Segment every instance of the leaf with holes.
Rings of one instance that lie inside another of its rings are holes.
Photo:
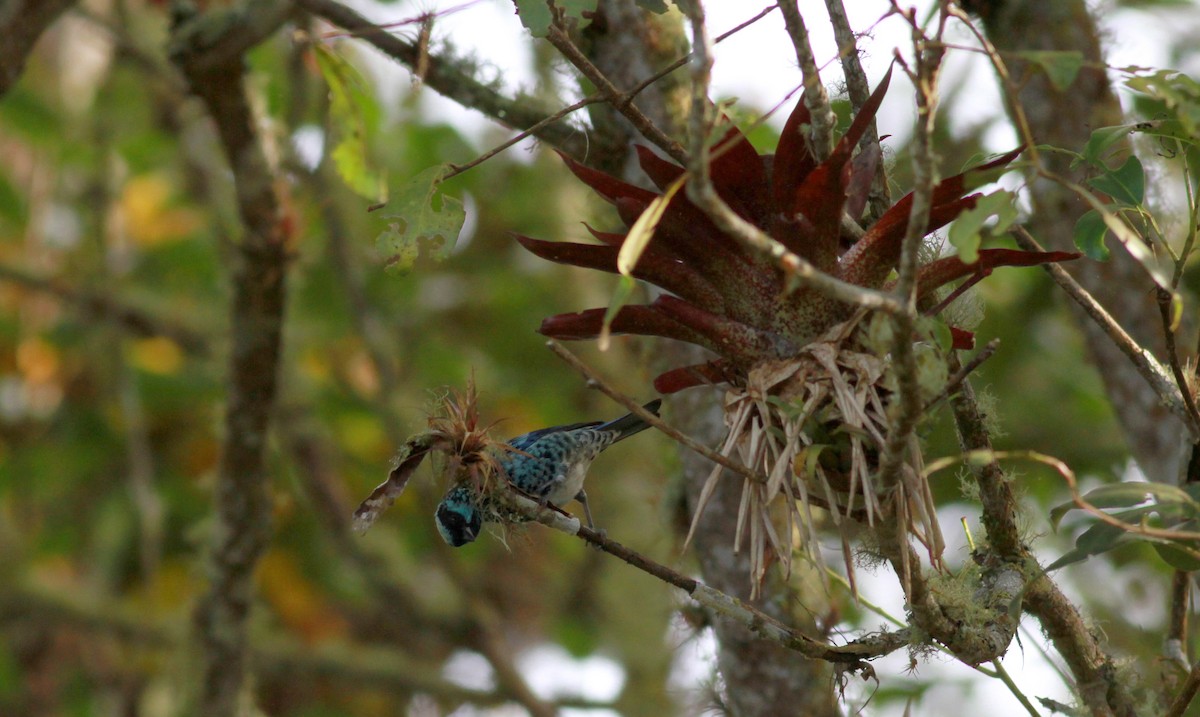
[[[426,169],[400,188],[390,204],[396,212],[388,215],[389,225],[376,239],[376,247],[386,258],[386,265],[389,270],[404,272],[411,269],[422,248],[427,249],[435,260],[442,260],[450,255],[466,217],[462,202],[439,191],[439,182],[451,169],[447,163]]]

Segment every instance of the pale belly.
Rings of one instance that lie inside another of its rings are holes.
[[[555,485],[547,495],[548,502],[560,507],[565,506],[573,500],[577,494],[581,491],[590,465],[590,461],[581,461],[570,468],[560,481]]]

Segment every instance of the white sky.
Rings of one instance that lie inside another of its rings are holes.
[[[533,86],[530,42],[508,0],[421,0],[415,3],[378,4],[370,0],[351,2],[377,23],[395,22],[427,12],[466,6],[436,21],[433,44],[444,41],[481,61],[508,90]],[[713,83],[714,97],[735,97],[759,111],[772,107],[801,84],[794,53],[777,12],[716,47]],[[1167,38],[1197,34],[1200,18],[1194,4],[1189,8],[1143,12],[1103,10],[1109,65],[1172,66]],[[961,713],[985,717],[1025,713],[1000,681],[983,677],[947,657],[921,662],[915,677],[933,685],[913,714]],[[624,678],[618,665],[599,656],[575,661],[554,645],[530,650],[520,662],[538,694],[548,697],[588,684],[592,688],[585,696],[601,699],[615,697]],[[896,16],[880,21],[890,6],[881,0],[856,0],[846,3],[855,30],[872,29],[871,36],[860,41],[865,69],[873,85],[885,74],[895,48],[911,57],[911,40],[906,26]],[[984,57],[963,52],[950,53],[942,82],[944,87],[968,80],[963,102],[955,107],[955,119],[963,127],[998,118],[1003,114],[994,79]],[[1045,695],[1068,703],[1072,698],[1040,650],[1043,638],[1026,632],[1003,662],[1032,700]],[[482,150],[498,141],[493,122],[425,89],[418,111],[454,125]],[[708,678],[714,648],[710,634],[681,645],[672,687],[698,685]],[[813,37],[817,59],[830,65],[822,74],[828,87],[840,82],[840,71],[822,3],[808,0],[799,3]],[[879,116],[881,134],[893,134],[899,143],[910,132],[912,100],[903,77],[898,72]],[[408,72],[371,50],[362,52],[363,62],[377,80],[386,106],[399,107],[398,99],[412,86]],[[770,3],[709,0],[706,7],[713,37],[755,15]],[[897,615],[904,614],[894,575],[884,570],[879,576],[859,575],[862,592]],[[445,666],[448,677],[472,686],[486,687],[492,680],[481,657],[461,652]],[[947,506],[940,514],[947,539],[962,535],[957,521],[964,515],[974,524],[978,510],[972,506]],[[902,652],[874,663],[882,681],[907,679],[907,655]],[[987,136],[990,150],[1002,150],[1016,145],[1015,136],[1001,120]],[[901,715],[904,706],[884,709],[875,701],[866,711],[873,715]],[[521,711],[464,709],[461,715],[508,715]],[[966,30],[958,26],[951,35],[951,42],[974,45]],[[1142,616],[1151,624],[1159,624],[1161,600]],[[952,561],[964,559],[961,544],[946,553]],[[866,695],[874,686],[857,684],[848,694]],[[917,1],[918,17],[924,17],[931,0]],[[790,104],[773,119],[780,125],[790,109]],[[678,631],[662,637],[680,645]],[[520,147],[510,150],[515,158],[525,154]],[[1177,69],[1200,72],[1196,66]]]

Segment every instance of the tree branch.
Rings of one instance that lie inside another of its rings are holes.
[[[19,80],[27,59],[42,34],[62,13],[75,4],[77,0],[7,0],[0,9],[0,51],[0,97],[6,94]]]
[[[239,267],[234,272],[234,291],[230,331],[232,337],[223,450],[215,486],[215,523],[209,567],[210,587],[196,605],[194,617],[202,654],[202,678],[199,698],[200,712],[211,717],[233,717],[238,714],[247,664],[246,624],[254,594],[253,571],[269,541],[272,504],[264,455],[275,398],[283,329],[289,232],[275,189],[275,179],[264,154],[243,81],[243,57],[227,54],[230,46],[242,48],[243,37],[225,14],[199,14],[174,29],[172,56],[187,80],[192,92],[201,98],[213,120],[233,176],[237,207],[244,229]],[[235,34],[228,46],[220,39],[226,30]],[[206,52],[218,47],[217,62]]]
[[[1064,269],[1056,264],[1044,264],[1043,267],[1060,287],[1074,300],[1132,363],[1142,377],[1173,412],[1190,425],[1190,414],[1179,387],[1167,371],[1149,351],[1141,347],[1090,293],[1085,289]],[[1044,251],[1043,247],[1023,227],[1017,227],[1012,235],[1022,249],[1033,251]],[[1193,438],[1200,440],[1200,432],[1193,428]]]
[[[586,156],[587,138],[576,128],[562,121],[544,122],[551,113],[537,110],[529,98],[507,98],[463,71],[452,60],[425,52],[419,47],[386,31],[343,4],[329,0],[296,0],[297,5],[366,41],[385,54],[415,71],[418,66],[424,69],[422,78],[425,85],[464,106],[475,109],[507,126],[527,130],[537,126],[535,136],[577,158]]]
[[[834,145],[834,129],[837,119],[831,107],[828,95],[821,80],[804,21],[797,6],[797,0],[778,0],[777,4],[784,18],[786,28],[795,50],[798,64],[802,74],[804,90],[803,100],[810,114],[809,146],[818,163],[829,157]]]
[[[160,337],[170,339],[186,352],[197,357],[207,357],[210,353],[208,338],[199,332],[183,325],[172,323],[136,308],[127,305],[112,297],[87,289],[74,288],[62,280],[38,276],[30,272],[10,266],[0,265],[0,282],[10,282],[30,290],[51,295],[68,304],[78,311],[83,319],[107,320],[115,323],[123,330],[135,336],[147,338]]]
[[[847,665],[850,670],[869,669],[863,661],[886,655],[909,644],[911,636],[908,630],[878,633],[838,646],[828,645],[792,629],[744,601],[703,584],[649,558],[581,524],[579,520],[551,506],[545,506],[514,491],[504,489],[497,497],[509,502],[510,507],[529,518],[561,532],[576,536],[603,551],[650,575],[685,592],[700,605],[726,618],[741,624],[763,639],[769,640],[811,658]]]

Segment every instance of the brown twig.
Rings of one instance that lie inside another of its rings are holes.
[[[1000,338],[993,338],[966,363],[959,366],[948,380],[943,390],[936,396],[925,403],[923,411],[928,412],[941,401],[955,393],[967,378],[996,352],[1000,344]],[[954,361],[958,362],[955,354]]]
[[[549,349],[582,374],[588,381],[588,385],[596,388],[654,427],[682,445],[711,461],[741,476],[757,483],[765,483],[768,479],[741,463],[733,460],[715,451],[669,425],[656,415],[643,408],[637,401],[615,389],[601,377],[599,373],[588,366],[556,340],[550,339],[546,344]]]
[[[1192,387],[1180,363],[1176,343],[1176,331],[1173,319],[1174,294],[1161,286],[1156,289],[1156,299],[1159,306],[1165,344],[1167,361],[1191,418],[1192,425],[1200,426],[1200,411],[1197,407],[1194,396]]]
[[[1169,407],[1188,425],[1194,440],[1200,440],[1200,428],[1191,422],[1191,414],[1177,384],[1155,357],[1148,351],[1140,346],[1088,291],[1081,286],[1066,270],[1056,264],[1044,264],[1043,267],[1060,287],[1073,299],[1131,361],[1142,376]],[[1022,227],[1017,226],[1012,235],[1020,248],[1031,251],[1044,251],[1043,247]]]
[[[451,170],[442,177],[443,181],[470,170],[531,136],[535,136],[542,128],[560,120],[573,113],[590,105],[610,100],[609,96],[604,92],[595,92],[587,97],[555,112],[525,130],[520,132],[467,163],[452,166]],[[629,102],[650,86],[683,66],[687,59],[686,54],[640,82],[627,92],[620,95],[613,102],[614,106],[620,106]],[[760,20],[775,9],[775,6],[769,6],[757,14],[716,38],[714,42],[719,43]]]
[[[552,528],[575,536],[641,570],[685,592],[699,604],[726,618],[739,622],[761,638],[770,640],[807,657],[848,665],[847,669],[868,669],[863,661],[882,656],[907,645],[911,637],[907,630],[880,633],[840,646],[828,645],[792,629],[746,602],[683,575],[609,538],[604,534],[582,525],[578,519],[550,506],[543,506],[513,490],[503,494],[512,507],[529,518]]]
[[[839,56],[846,82],[847,93],[856,114],[868,101],[871,91],[865,72],[860,61],[855,33],[850,25],[842,0],[825,0],[838,49]],[[886,162],[878,162],[868,201],[870,205],[869,217],[874,218],[881,216],[891,205],[890,191],[888,186]],[[877,121],[873,118],[858,145],[865,149],[879,144]]]
[[[822,161],[829,157],[834,145],[834,130],[837,120],[822,82],[803,18],[799,11],[796,0],[778,0],[778,6],[784,18],[786,28],[795,50],[798,65],[802,74],[804,90],[803,100],[810,114],[809,145],[817,162]]]
[[[346,6],[333,0],[296,0],[297,5],[335,25],[341,27],[374,46],[386,55],[402,63],[414,72],[423,62],[426,69],[423,79],[426,86],[464,106],[473,108],[507,126],[525,130],[540,124],[551,113],[539,111],[528,98],[510,98],[502,95],[462,70],[449,58],[422,52],[420,47],[390,33]],[[587,137],[576,128],[562,121],[555,121],[539,127],[534,135],[578,159],[586,155]]]
[[[644,136],[681,164],[687,164],[687,155],[682,145],[667,135],[648,118],[632,101],[632,95],[620,91],[608,78],[570,39],[564,30],[556,24],[550,26],[546,39],[592,83],[597,87],[599,92]]]
[[[1197,694],[1200,690],[1200,662],[1196,662],[1191,668],[1178,694],[1163,717],[1183,717],[1188,707],[1195,699]]]
[[[879,464],[879,482],[885,490],[897,483],[911,439],[922,412],[916,362],[912,340],[917,320],[916,281],[920,247],[926,233],[936,173],[933,144],[937,103],[937,85],[944,52],[928,40],[924,32],[908,13],[900,11],[912,24],[912,34],[916,57],[916,69],[909,72],[916,90],[917,122],[912,145],[913,184],[911,206],[902,247],[894,295],[906,310],[892,314],[895,338],[892,348],[893,365],[899,389],[899,400],[883,448]],[[940,19],[935,40],[940,40],[948,18],[943,14]]]
[[[77,0],[13,0],[0,6],[0,37],[5,38],[0,44],[0,96],[4,95],[19,79],[29,55],[44,31],[65,11],[75,4]]]
[[[708,94],[712,63],[711,44],[705,25],[703,9],[699,2],[691,2],[686,9],[693,32],[692,93],[689,121],[690,159],[688,163],[687,197],[724,232],[777,264],[792,279],[836,300],[892,314],[903,310],[903,305],[888,293],[865,288],[840,280],[817,269],[812,263],[788,250],[785,246],[735,213],[717,193],[709,175],[711,156],[707,141],[711,109]]]
[[[109,320],[115,323],[123,330],[140,337],[163,337],[171,340],[187,353],[199,357],[207,357],[210,352],[208,340],[204,335],[190,328],[169,322],[161,318],[122,303],[118,300],[91,290],[74,288],[62,280],[38,276],[32,273],[12,267],[0,265],[0,282],[7,281],[30,290],[51,295],[66,303],[74,306],[85,319]]]

